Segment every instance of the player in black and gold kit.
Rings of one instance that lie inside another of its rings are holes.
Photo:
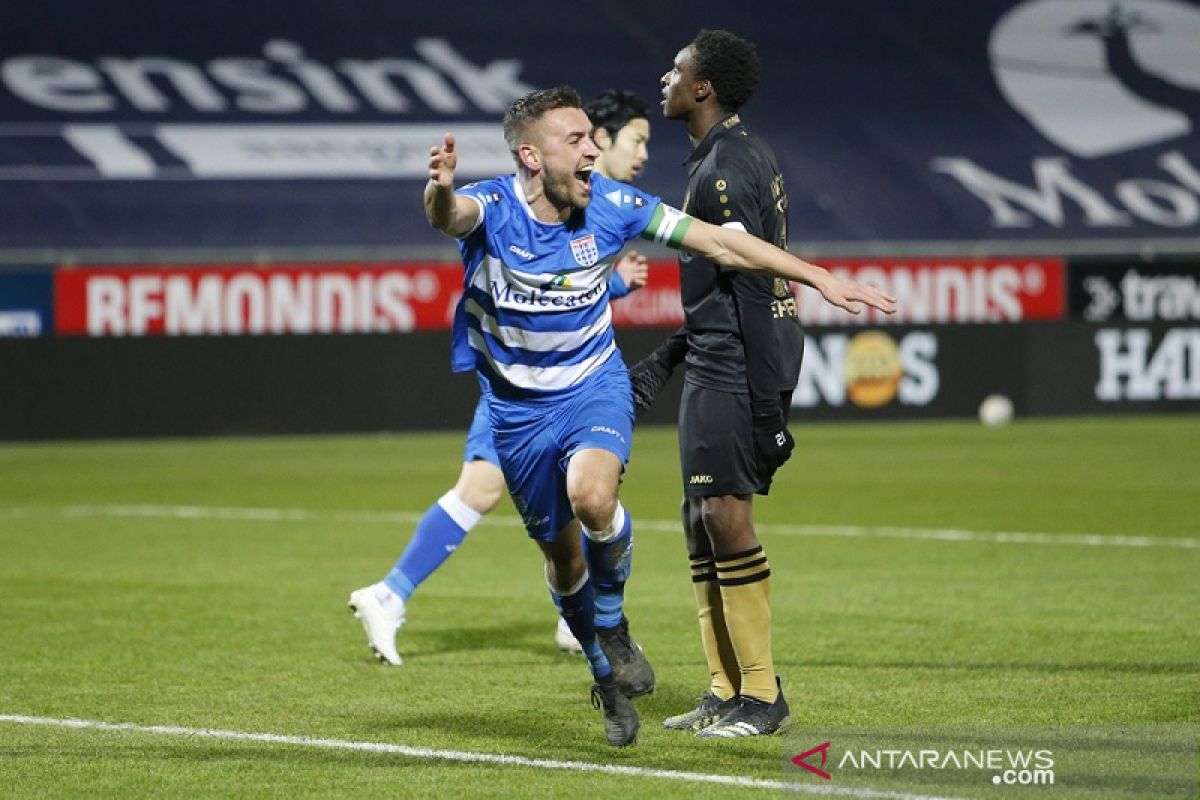
[[[711,677],[709,691],[698,708],[665,721],[666,728],[696,730],[702,738],[774,734],[790,722],[788,707],[774,670],[771,647],[770,568],[751,521],[752,495],[767,493],[776,470],[788,459],[795,444],[785,424],[792,391],[797,384],[804,341],[791,285],[760,273],[737,272],[687,252],[681,254],[681,287],[686,326],[630,373],[640,404],[650,400],[678,362],[686,356],[687,369],[679,416],[680,451],[684,491],[683,518],[704,649]],[[737,228],[786,250],[787,244],[787,196],[774,153],[745,127],[736,113],[757,86],[760,64],[751,44],[726,31],[703,31],[676,56],[673,68],[662,77],[665,117],[685,122],[694,147],[687,163],[690,174],[684,212],[712,224]]]

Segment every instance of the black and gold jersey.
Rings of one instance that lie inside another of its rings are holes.
[[[791,284],[771,276],[725,268],[696,254],[681,254],[681,290],[688,344],[687,380],[696,385],[729,392],[748,392],[755,403],[795,389],[804,343]],[[787,249],[787,196],[776,158],[767,144],[746,129],[736,114],[715,125],[693,150],[687,162],[690,176],[683,211],[710,224],[735,227],[783,249]]]

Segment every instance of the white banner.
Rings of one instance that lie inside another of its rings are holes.
[[[191,176],[201,179],[417,179],[426,177],[430,147],[441,144],[447,131],[454,134],[459,155],[458,182],[508,173],[516,169],[498,123],[454,123],[445,124],[162,124],[152,130],[155,139],[186,164]],[[154,179],[179,168],[158,165],[115,125],[65,125],[62,135],[107,178]]]

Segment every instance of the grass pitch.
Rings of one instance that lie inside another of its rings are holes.
[[[296,743],[227,739],[139,729],[107,730],[0,721],[0,791],[17,797],[152,796],[713,797],[771,795],[770,788],[687,781],[651,769],[778,781],[789,753],[782,738],[711,742],[660,729],[661,719],[691,707],[707,684],[677,514],[680,490],[674,430],[639,429],[621,498],[634,517],[637,549],[626,609],[659,677],[656,693],[637,702],[644,723],[638,746],[620,751],[606,746],[583,660],[553,649],[554,620],[536,554],[506,501],[414,596],[398,645],[406,664],[398,670],[375,664],[345,603],[348,591],[383,577],[402,550],[417,516],[454,481],[460,462],[462,434],[0,445],[0,715],[243,732],[631,767],[624,776],[527,765],[453,761],[436,752],[370,752]],[[798,726],[957,726],[1197,725],[1200,720],[1200,528],[1200,417],[1027,421],[997,430],[966,422],[794,425],[799,448],[755,513],[771,563],[776,661]]]

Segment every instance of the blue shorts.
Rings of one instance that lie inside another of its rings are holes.
[[[483,395],[480,399],[476,407],[464,449],[463,461],[469,463],[478,460],[486,461],[498,467],[500,464],[490,427],[487,396]]]
[[[510,494],[530,537],[548,542],[574,518],[566,488],[566,468],[572,455],[582,449],[599,448],[614,453],[624,466],[629,460],[633,423],[633,406],[628,372],[619,358],[570,392],[548,398],[509,400],[489,396],[490,421],[496,448]]]

